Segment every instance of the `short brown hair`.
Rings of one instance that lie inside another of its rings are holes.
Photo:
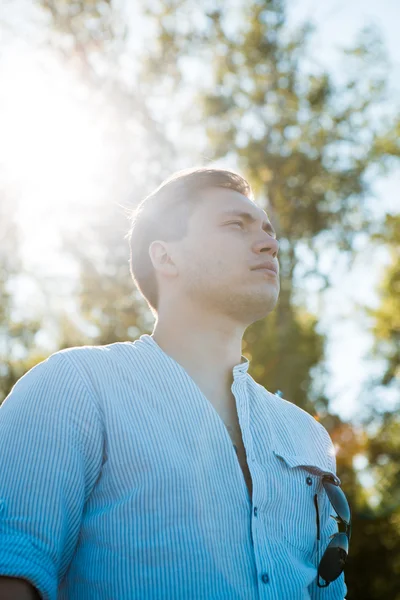
[[[235,171],[218,168],[197,167],[183,170],[176,172],[162,182],[160,186],[140,202],[132,211],[129,216],[131,226],[125,238],[129,238],[130,254],[130,272],[136,286],[147,302],[153,314],[157,315],[159,298],[157,281],[154,268],[149,253],[149,246],[154,240],[161,239],[168,241],[179,241],[187,235],[189,220],[199,199],[199,192],[211,187],[222,187],[234,190],[253,200],[253,194],[250,184],[240,175]]]

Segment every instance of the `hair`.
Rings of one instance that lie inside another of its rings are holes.
[[[177,171],[161,183],[159,187],[143,199],[130,213],[128,217],[131,223],[130,228],[124,239],[129,238],[130,256],[129,265],[132,278],[139,291],[145,299],[154,316],[157,316],[159,297],[158,285],[154,268],[149,253],[149,246],[154,240],[161,239],[165,241],[179,241],[183,239],[188,231],[189,220],[201,198],[201,192],[211,187],[220,187],[232,189],[244,195],[253,201],[253,194],[250,184],[240,175],[236,171],[217,168],[198,167]]]

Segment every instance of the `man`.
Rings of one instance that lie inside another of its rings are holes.
[[[265,212],[254,203],[250,185],[236,172],[202,168],[180,171],[165,181],[135,209],[129,234],[131,276],[157,319],[153,332],[132,342],[64,349],[34,367],[16,383],[0,409],[0,499],[4,504],[0,519],[0,575],[0,598],[27,599],[26,588],[47,600],[145,600],[149,599],[298,600],[312,599],[343,600],[347,590],[342,574],[326,588],[316,586],[318,563],[331,536],[338,530],[321,477],[329,474],[337,483],[334,448],[328,433],[310,414],[267,391],[248,374],[249,360],[240,353],[245,328],[273,311],[279,296],[278,240]],[[9,583],[26,587],[6,596]]]

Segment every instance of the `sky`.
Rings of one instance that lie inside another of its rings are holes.
[[[45,151],[61,136],[65,140],[64,149],[65,157],[70,157],[70,151],[75,145],[71,129],[73,123],[80,123],[81,131],[86,133],[74,159],[77,167],[85,161],[86,168],[95,168],[96,161],[104,161],[105,157],[99,153],[99,129],[88,127],[93,122],[99,123],[95,105],[85,112],[75,112],[68,101],[68,88],[75,83],[58,72],[54,66],[49,66],[55,86],[44,96],[40,94],[40,85],[32,86],[30,105],[35,107],[36,115],[47,115],[52,124],[41,147],[37,147],[38,133],[35,117],[24,109],[24,97],[32,73],[29,57],[20,44],[13,48],[12,60],[2,68],[2,80],[8,82],[8,96],[0,91],[0,126],[3,142],[0,146],[0,160],[9,165],[18,165],[13,156],[25,161],[24,177],[17,168],[9,170],[8,175],[18,186],[25,200],[21,205],[19,216],[24,237],[23,256],[27,268],[53,278],[56,286],[65,287],[63,295],[67,296],[68,281],[74,277],[76,272],[71,262],[56,255],[59,241],[54,223],[61,220],[67,225],[72,213],[78,215],[80,199],[89,200],[94,208],[99,190],[94,182],[64,180],[62,189],[57,191],[57,206],[54,202],[55,180],[38,181],[39,165],[43,160],[50,161],[54,180],[62,178],[62,173],[57,172],[57,161]],[[359,309],[354,308],[354,304],[376,306],[378,302],[376,289],[382,269],[388,262],[388,254],[383,250],[371,249],[366,241],[361,238],[357,241],[360,254],[351,272],[334,253],[326,252],[324,256],[324,269],[334,276],[334,287],[324,298],[319,328],[328,333],[327,362],[332,375],[327,394],[331,399],[330,410],[346,420],[356,420],[361,408],[370,399],[360,392],[366,379],[380,365],[368,363],[367,356],[371,343],[366,321]],[[394,99],[400,100],[400,44],[397,25],[400,15],[400,6],[396,0],[381,0],[380,4],[367,0],[338,1],[294,0],[288,2],[289,23],[294,27],[306,19],[312,19],[318,28],[312,43],[312,56],[331,71],[340,74],[339,48],[353,43],[357,32],[364,25],[375,22],[381,29],[391,62],[391,83]],[[400,169],[390,176],[375,183],[376,198],[371,197],[370,204],[379,220],[385,211],[394,213],[399,211]],[[31,283],[26,281],[14,290],[25,314],[32,312],[48,299],[38,297]],[[29,22],[30,3],[22,0],[2,1],[11,23],[19,27]],[[320,304],[308,281],[303,281],[299,270],[298,277],[299,298],[312,310],[317,310]],[[18,122],[19,129],[29,133],[30,145],[21,146],[13,132],[13,117],[16,113],[15,101],[20,103]],[[389,394],[383,394],[379,401],[388,406],[393,400]],[[90,222],[91,214],[89,210],[82,218]],[[63,202],[63,198],[74,198],[73,203]],[[8,139],[6,155],[4,140]],[[34,186],[36,196],[31,193]]]
[[[381,30],[388,53],[393,65],[393,80],[399,91],[400,81],[400,44],[398,34],[398,26],[400,15],[400,3],[396,0],[382,0],[378,3],[374,0],[327,0],[322,3],[318,0],[289,0],[288,4],[290,21],[294,23],[305,20],[309,20],[315,23],[317,28],[313,43],[318,59],[333,68],[338,61],[337,49],[351,44],[360,28],[371,24],[375,25]]]

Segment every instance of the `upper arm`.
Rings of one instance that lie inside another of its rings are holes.
[[[102,462],[102,433],[100,420],[91,397],[67,358],[58,352],[29,371],[15,384],[0,409],[0,574],[24,578],[33,582],[46,600],[56,599],[58,583],[67,570],[77,543],[84,505],[98,477]]]

